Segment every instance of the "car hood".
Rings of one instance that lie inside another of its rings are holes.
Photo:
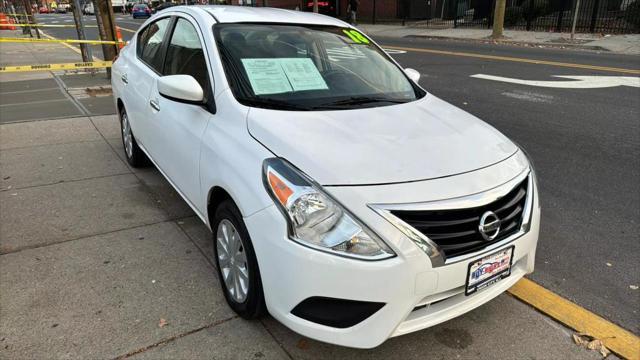
[[[510,157],[518,148],[508,139],[494,128],[468,113],[429,94],[422,99],[405,104],[350,110],[304,112],[300,111],[283,111],[255,108],[251,108],[248,115],[248,129],[251,135],[276,155],[286,159],[322,185],[364,185],[397,183],[424,180],[460,174],[489,166]]]

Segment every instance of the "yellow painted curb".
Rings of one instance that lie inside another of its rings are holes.
[[[62,45],[79,54],[81,54],[81,51],[77,48],[73,46],[66,43],[59,43]],[[40,31],[41,35],[49,39],[56,39],[56,38],[45,33],[44,31]]]
[[[602,341],[608,349],[619,356],[633,360],[640,360],[640,337],[573,303],[550,291],[530,280],[523,278],[507,291],[512,295],[559,322],[581,333],[587,334]]]
[[[569,63],[523,58],[500,56],[472,53],[448,51],[430,49],[387,46],[383,46],[386,48],[397,50],[411,51],[454,56],[471,57],[485,59],[489,60],[508,61],[526,63],[541,65],[549,65],[553,66],[575,68],[622,73],[633,74],[640,74],[640,69],[630,69],[583,64]]]

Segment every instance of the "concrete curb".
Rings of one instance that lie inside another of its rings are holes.
[[[405,35],[404,38],[417,38],[435,40],[451,40],[471,42],[487,44],[509,45],[520,46],[533,47],[566,48],[591,51],[600,51],[611,52],[611,50],[598,46],[579,44],[555,43],[547,43],[529,42],[513,40],[509,40],[475,39],[455,37],[445,36],[423,35]]]

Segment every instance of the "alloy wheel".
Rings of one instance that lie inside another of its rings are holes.
[[[127,157],[131,158],[133,155],[133,138],[130,125],[128,119],[127,113],[122,113],[121,118],[122,116],[122,132],[124,145]]]
[[[218,225],[216,237],[217,247],[217,262],[227,289],[234,301],[241,303],[246,300],[249,288],[249,273],[246,252],[239,233],[231,221],[224,219]]]

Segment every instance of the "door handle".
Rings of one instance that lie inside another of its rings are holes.
[[[150,104],[151,107],[157,111],[160,111],[160,107],[158,102],[156,101],[158,100],[150,100],[149,104]]]
[[[121,77],[121,79],[124,84],[128,84],[127,74],[126,76],[126,74],[122,74]]]

